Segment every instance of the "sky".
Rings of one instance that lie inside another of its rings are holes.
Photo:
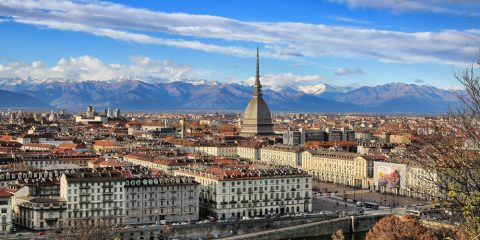
[[[306,88],[323,83],[344,87],[373,86],[393,82],[434,86],[446,89],[459,87],[453,75],[473,63],[480,46],[480,0],[311,0],[292,1],[264,0],[260,1],[238,0],[173,0],[97,1],[1,0],[0,5],[0,78],[31,78],[37,81],[59,78],[69,79],[73,81],[137,79],[148,81],[174,81],[190,79],[201,79],[232,83],[251,83],[255,72],[255,53],[257,45],[260,50],[262,84],[274,87]]]

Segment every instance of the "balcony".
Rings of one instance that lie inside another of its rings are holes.
[[[90,186],[81,186],[78,188],[83,189],[90,189]]]
[[[223,201],[219,204],[224,205],[228,204],[228,202]]]
[[[112,188],[115,186],[111,185],[103,185],[102,188]]]
[[[104,192],[101,194],[106,195],[111,195],[114,193],[112,192]]]
[[[241,203],[248,203],[248,201],[246,200],[242,200]]]
[[[228,203],[233,204],[237,204],[237,201],[231,201]]]

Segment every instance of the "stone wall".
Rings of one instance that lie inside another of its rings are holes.
[[[132,239],[153,239],[151,240],[163,239],[164,234],[162,233],[165,231],[169,232],[168,239],[180,239],[184,240],[220,238],[228,237],[234,235],[244,234],[256,232],[260,232],[271,229],[279,229],[287,227],[323,221],[337,218],[337,216],[330,215],[332,216],[310,216],[290,218],[268,219],[249,220],[243,221],[220,223],[192,224],[186,225],[169,225],[168,230],[166,226],[162,225],[158,226],[150,226],[143,228],[130,229],[122,230],[122,238],[127,240]]]
[[[241,240],[245,239],[266,240],[272,240],[291,239],[330,235],[339,229],[342,229],[345,233],[360,232],[368,231],[377,222],[386,215],[375,215],[373,216],[347,217],[328,220],[283,228],[247,234],[240,235],[224,238],[226,240]]]

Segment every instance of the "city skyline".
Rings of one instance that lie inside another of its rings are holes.
[[[268,87],[288,86],[296,88],[324,83],[341,86],[372,86],[393,82],[413,83],[420,85],[430,85],[446,89],[459,87],[451,71],[460,70],[473,62],[480,37],[480,31],[475,24],[480,17],[479,7],[472,1],[451,2],[447,1],[386,1],[379,3],[372,1],[306,1],[301,4],[281,3],[266,1],[250,5],[235,0],[224,6],[214,1],[203,1],[197,5],[191,1],[175,2],[121,1],[117,2],[101,1],[66,2],[62,1],[6,1],[0,4],[0,32],[4,37],[0,52],[0,77],[30,77],[42,80],[50,78],[66,78],[78,81],[88,80],[135,79],[150,81],[171,81],[197,78],[222,82],[254,83],[253,61],[257,44],[262,52],[262,84]]]

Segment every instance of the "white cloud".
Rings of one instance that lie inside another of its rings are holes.
[[[363,75],[364,73],[362,69],[358,68],[352,68],[354,69],[346,68],[337,68],[335,71],[335,75],[341,76],[348,75]]]
[[[323,78],[318,75],[298,75],[291,73],[282,73],[280,74],[268,74],[261,77],[261,84],[267,88],[275,90],[281,89],[283,87],[287,87],[296,88],[299,86],[308,84],[319,83]],[[251,77],[244,81],[246,84],[253,85],[256,77]]]
[[[191,49],[243,57],[255,55],[254,50],[241,47],[244,42],[260,42],[264,44],[267,51],[262,52],[262,56],[281,59],[324,56],[368,58],[383,62],[401,62],[405,63],[436,62],[447,64],[462,64],[469,63],[480,42],[480,33],[479,29],[463,30],[446,30],[431,32],[411,32],[389,31],[374,29],[331,26],[319,24],[280,22],[248,22],[216,16],[159,12],[106,2],[89,1],[85,2],[72,2],[57,0],[5,0],[0,3],[0,16],[4,16],[15,22],[63,30],[84,32],[123,41],[145,44],[152,44]],[[384,1],[351,1],[347,3],[357,7]],[[405,0],[410,9],[421,9],[424,4]],[[155,36],[156,32],[176,36],[171,38],[162,38]],[[391,6],[399,0],[386,0]],[[207,42],[212,39],[221,40],[214,44]]]
[[[331,0],[331,1],[345,4],[352,8],[370,8],[387,9],[397,13],[402,12],[430,12],[444,14],[459,15],[473,17],[480,17],[480,8],[478,4],[478,0],[454,0],[456,1],[448,0],[380,0],[382,1],[374,0]]]
[[[58,78],[75,81],[98,80],[147,79],[163,79],[167,81],[172,81],[179,80],[192,76],[189,74],[195,74],[190,65],[178,64],[168,60],[157,60],[146,57],[138,56],[131,57],[129,65],[125,65],[110,63],[105,63],[96,58],[86,55],[86,56],[63,58],[59,60],[55,66],[51,67],[46,67],[42,61],[35,61],[30,64],[16,62],[12,62],[4,65],[0,64],[0,77],[5,78],[30,78],[35,79],[40,82]]]
[[[342,16],[327,16],[327,18],[340,22],[350,23],[355,24],[369,24],[373,23],[371,21],[361,20],[351,18]]]

